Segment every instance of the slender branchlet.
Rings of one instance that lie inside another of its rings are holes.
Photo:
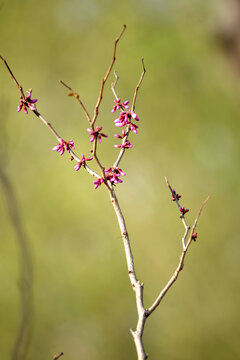
[[[62,356],[64,355],[62,351],[60,354],[59,352],[59,354],[54,356],[53,359],[53,360],[57,360]]]
[[[115,39],[113,53],[112,59],[110,65],[104,78],[103,79],[101,84],[99,96],[95,107],[94,115],[92,121],[92,126],[95,123],[99,113],[99,107],[101,103],[103,94],[104,86],[110,74],[116,59],[116,53],[117,45],[122,36],[126,29],[126,25],[124,25],[122,30],[118,37]]]
[[[71,160],[75,160],[78,164],[74,167],[77,172],[82,166],[92,175],[97,179],[93,182],[96,190],[103,183],[106,187],[120,228],[125,254],[128,274],[131,286],[135,294],[137,311],[138,317],[135,329],[130,329],[135,344],[138,360],[145,360],[148,356],[144,348],[143,341],[143,335],[145,324],[147,319],[159,305],[161,301],[171,287],[177,279],[180,272],[183,268],[184,260],[191,243],[197,239],[197,233],[194,233],[196,227],[203,208],[207,201],[208,197],[203,203],[197,215],[192,228],[186,222],[185,216],[189,209],[186,209],[180,205],[179,200],[181,197],[171,186],[166,177],[166,182],[172,196],[171,200],[175,202],[180,212],[180,217],[185,229],[182,239],[182,251],[179,263],[174,273],[166,285],[149,308],[145,308],[144,303],[144,287],[143,283],[139,281],[136,274],[133,255],[129,236],[125,219],[118,200],[115,190],[115,185],[123,181],[119,178],[126,175],[119,167],[120,162],[127,150],[133,146],[128,139],[132,133],[137,134],[139,128],[134,121],[139,121],[135,108],[138,93],[146,71],[143,59],[142,60],[142,72],[134,92],[131,108],[128,107],[129,101],[127,100],[122,102],[116,91],[116,86],[119,79],[117,74],[114,71],[115,80],[112,85],[112,89],[115,100],[112,112],[121,111],[117,118],[114,122],[117,127],[122,129],[122,135],[115,134],[116,138],[121,139],[121,143],[114,146],[120,150],[116,160],[113,166],[108,168],[100,161],[97,152],[99,143],[108,136],[102,132],[102,126],[96,125],[105,84],[109,77],[116,59],[116,55],[117,45],[123,34],[126,28],[125,24],[121,32],[114,42],[113,53],[110,65],[101,83],[100,92],[94,110],[94,114],[92,120],[89,114],[80,98],[79,94],[61,80],[60,83],[69,90],[69,96],[73,96],[78,102],[83,110],[89,126],[87,130],[91,136],[90,141],[92,144],[91,157],[85,158],[84,153],[80,159],[73,151],[74,147],[74,143],[72,139],[68,141],[63,140],[50,123],[45,120],[36,108],[37,99],[31,99],[31,89],[26,97],[22,88],[14,76],[6,61],[1,57],[21,94],[18,112],[23,108],[27,115],[29,109],[44,123],[57,139],[59,143],[51,150],[55,150],[62,155],[66,151],[70,154]],[[100,170],[101,176],[89,168],[86,162],[94,159]],[[53,359],[56,360],[64,354],[61,353]]]

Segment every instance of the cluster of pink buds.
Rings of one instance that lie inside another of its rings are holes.
[[[129,100],[125,101],[121,103],[121,99],[119,98],[116,100],[114,100],[115,104],[113,107],[112,112],[113,114],[116,110],[123,109],[121,110],[127,109],[129,108],[128,103],[129,105]]]
[[[76,171],[80,170],[80,169],[83,164],[83,167],[86,163],[86,161],[89,161],[93,159],[93,157],[85,158],[84,154],[82,154],[82,156],[79,162],[74,167]]]
[[[105,168],[106,180],[111,182],[111,184],[116,184],[124,182],[120,179],[120,176],[125,176],[126,174],[118,167],[110,167],[106,169]],[[94,188],[96,189],[104,182],[103,178],[101,177],[94,181],[93,180]]]
[[[97,189],[103,182],[103,178],[102,177],[100,178],[96,179],[98,180],[93,181],[94,187],[94,189]]]
[[[178,201],[181,197],[182,196],[176,193],[175,189],[172,189],[172,196],[171,201],[176,201],[176,198]]]
[[[123,176],[127,175],[118,167],[110,167],[107,169],[105,169],[106,177],[106,179],[110,181],[113,184],[122,183],[122,181],[119,177],[122,175]]]
[[[119,117],[115,120],[114,121],[114,122],[117,127],[121,127],[129,125],[129,128],[135,133],[137,133],[137,128],[139,127],[132,123],[132,119],[139,121],[139,119],[136,113],[131,110],[127,110],[129,111],[124,111],[120,113]]]
[[[189,213],[189,209],[185,209],[184,207],[180,207],[179,210],[180,211],[182,215],[185,215],[188,211]]]
[[[102,141],[102,137],[107,137],[109,136],[101,132],[102,128],[103,127],[96,126],[96,130],[92,130],[88,128],[87,129],[87,130],[90,134],[92,136],[90,140],[90,142],[92,142],[98,139],[100,144]]]
[[[116,100],[114,100],[115,104],[112,110],[112,112],[114,112],[120,109],[125,111],[121,112],[119,116],[114,122],[117,127],[121,127],[126,126],[126,131],[122,129],[122,135],[116,134],[114,136],[120,139],[124,139],[126,137],[125,141],[122,144],[114,145],[115,148],[128,149],[133,147],[133,145],[127,140],[127,136],[129,132],[129,131],[133,131],[136,135],[137,133],[138,126],[132,122],[132,120],[139,121],[139,119],[137,115],[134,111],[130,110],[126,110],[126,109],[130,108],[128,106],[129,102],[128,100],[121,103],[121,101],[119,98]]]
[[[32,90],[30,90],[29,89],[28,94],[24,99],[22,98],[20,99],[20,103],[18,107],[17,112],[20,112],[22,109],[23,108],[25,113],[28,114],[28,107],[31,110],[36,110],[35,106],[34,104],[39,100],[35,99],[31,99],[31,96]]]
[[[180,196],[178,193],[176,193],[175,189],[171,189],[172,194],[171,201],[175,201],[180,199],[181,198],[181,194]],[[181,213],[182,214],[181,217],[185,215],[188,211],[189,213],[189,209],[185,209],[185,207],[183,207],[179,206],[179,210]]]
[[[75,149],[73,140],[72,139],[67,142],[62,139],[60,139],[60,143],[59,143],[54,147],[51,149],[54,151],[56,151],[60,153],[60,155],[63,155],[66,149],[70,154],[70,150],[73,149]]]

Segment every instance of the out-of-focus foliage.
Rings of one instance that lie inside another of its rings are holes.
[[[120,78],[116,89],[123,100],[131,98],[141,72],[141,58],[144,57],[147,73],[138,95],[136,111],[140,119],[140,134],[132,136],[133,148],[127,151],[121,165],[127,175],[117,191],[127,222],[134,253],[138,277],[145,283],[145,305],[150,305],[175,269],[179,258],[183,229],[177,209],[170,199],[170,194],[164,182],[164,175],[168,176],[171,183],[182,196],[182,204],[191,210],[187,216],[189,221],[193,221],[201,203],[208,194],[211,198],[199,222],[197,242],[193,244],[179,280],[147,323],[144,342],[151,359],[185,360],[216,359],[236,359],[240,357],[239,344],[239,304],[240,298],[239,265],[239,140],[240,96],[239,81],[214,39],[213,32],[217,9],[203,1],[132,0],[126,1],[89,0],[27,1],[8,0],[0,2],[0,54],[7,59],[18,80],[26,89],[33,88],[33,98],[38,97],[38,109],[54,126],[64,139],[75,139],[77,153],[89,155],[89,137],[86,131],[87,123],[81,109],[57,82],[61,79],[77,90],[91,115],[95,105],[101,81],[110,62],[114,40],[125,22],[128,27],[118,47],[115,68]],[[55,138],[34,116],[16,112],[19,93],[1,62],[0,73],[0,123],[2,158],[6,159],[4,169],[13,183],[20,205],[23,224],[29,237],[34,269],[34,320],[32,338],[27,359],[51,359],[54,353],[64,351],[66,359],[135,359],[135,349],[128,329],[136,324],[135,300],[128,279],[119,229],[105,189],[94,190],[91,177],[82,170],[76,173],[66,155],[61,157],[50,149],[57,144]],[[17,240],[8,217],[4,195],[0,188],[0,359],[9,359],[19,323],[19,250]],[[109,135],[116,133],[111,112],[113,98],[110,88],[113,75],[106,87],[98,122]],[[112,140],[106,139],[101,146],[100,155],[107,167],[111,165],[117,153]]]

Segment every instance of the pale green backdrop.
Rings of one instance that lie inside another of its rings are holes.
[[[233,70],[214,36],[217,8],[206,1],[128,0],[119,1],[99,0],[20,1],[10,0],[0,2],[0,54],[6,58],[18,80],[26,89],[33,88],[33,96],[38,98],[38,109],[65,139],[74,138],[78,154],[89,152],[89,139],[86,120],[80,107],[59,83],[60,78],[77,90],[92,115],[102,79],[110,62],[114,40],[125,22],[127,29],[117,49],[117,60],[114,66],[120,77],[117,89],[121,99],[131,99],[141,73],[141,58],[144,58],[147,72],[138,96],[136,110],[140,119],[140,134],[132,136],[133,149],[127,151],[121,165],[127,175],[123,182],[116,189],[126,218],[135,258],[138,277],[145,283],[145,305],[149,306],[175,270],[181,250],[181,239],[184,230],[176,207],[170,200],[170,194],[164,182],[165,174],[182,197],[183,205],[191,210],[186,217],[192,222],[203,200],[210,194],[211,198],[199,222],[197,242],[193,244],[186,260],[184,271],[161,305],[148,321],[145,331],[144,342],[151,359],[186,360],[219,359],[235,360],[240,358],[239,341],[239,302],[240,298],[239,267],[240,240],[239,231],[239,139],[240,99],[239,78]],[[20,208],[22,220],[29,242],[33,264],[34,315],[31,340],[26,360],[51,360],[54,354],[63,351],[65,360],[96,359],[136,359],[135,351],[129,329],[136,324],[135,298],[129,284],[120,232],[104,186],[94,191],[91,177],[83,169],[77,174],[67,156],[61,157],[50,149],[57,144],[55,138],[33,114],[17,113],[19,94],[4,65],[0,63],[0,104],[1,166],[13,184]],[[9,217],[3,189],[0,190],[0,359],[9,360],[19,323],[19,245]],[[116,133],[111,112],[113,98],[110,88],[113,77],[107,83],[98,123],[108,135]],[[117,153],[113,147],[114,141],[110,138],[103,140],[99,154],[107,166],[111,165]]]

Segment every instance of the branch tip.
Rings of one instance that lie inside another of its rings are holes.
[[[60,354],[54,356],[53,360],[57,360],[62,356],[64,355],[62,351]]]

